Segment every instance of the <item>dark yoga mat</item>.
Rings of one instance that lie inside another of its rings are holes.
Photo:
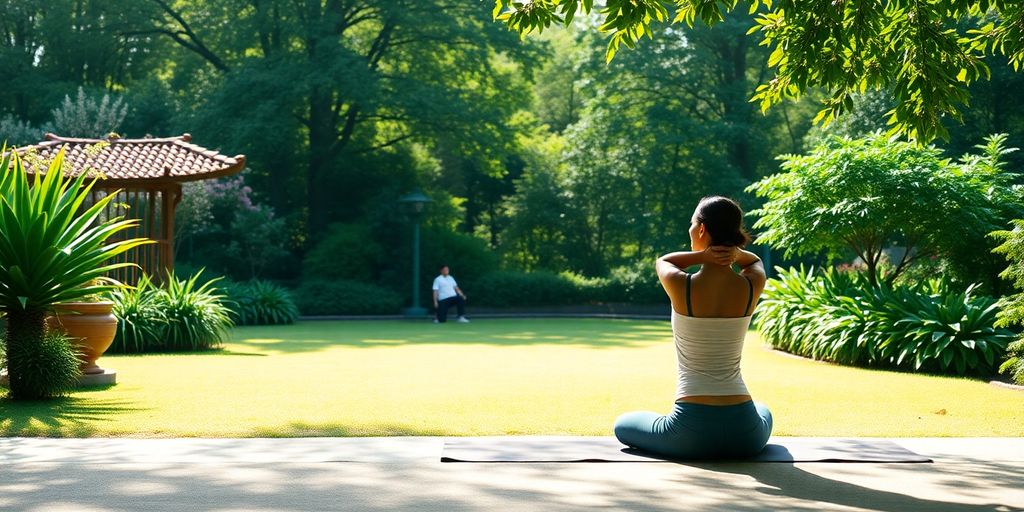
[[[533,436],[529,437],[497,437],[451,438],[446,440],[441,458],[441,462],[666,462],[667,460],[627,448],[612,437]],[[742,461],[760,462],[932,462],[929,458],[919,455],[889,440],[872,438],[851,439],[845,438],[789,438],[781,437],[771,439],[768,445],[759,455]]]

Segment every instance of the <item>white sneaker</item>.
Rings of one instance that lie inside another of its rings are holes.
[[[434,318],[433,321],[434,324],[436,324],[440,323],[438,319],[436,318]]]
[[[470,323],[470,321],[468,319],[463,316],[461,318],[460,316],[457,320],[458,323]]]

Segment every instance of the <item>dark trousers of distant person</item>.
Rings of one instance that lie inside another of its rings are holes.
[[[437,314],[437,318],[438,322],[442,323],[446,322],[448,309],[454,305],[457,307],[458,318],[465,315],[465,301],[459,294],[454,296],[438,301]]]

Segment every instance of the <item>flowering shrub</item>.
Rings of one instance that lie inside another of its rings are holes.
[[[272,207],[254,202],[252,188],[245,184],[243,175],[230,178],[189,183],[183,186],[183,200],[176,213],[176,251],[179,258],[194,266],[204,266],[226,275],[246,279],[259,277],[271,264],[289,254],[285,248],[287,226],[284,219],[276,216]]]

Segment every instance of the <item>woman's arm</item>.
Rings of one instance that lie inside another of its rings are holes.
[[[656,263],[656,270],[661,284],[672,301],[685,301],[685,282],[687,274],[684,269],[694,265],[701,265],[710,263],[722,265],[728,265],[732,263],[734,256],[733,247],[711,246],[703,251],[683,251],[666,254],[659,258]]]
[[[763,288],[766,281],[766,273],[761,259],[755,254],[749,251],[743,250],[738,250],[738,252],[735,263],[741,267],[740,273],[749,279],[759,293]]]
[[[674,275],[681,272],[685,278],[685,269],[694,265],[701,265],[705,263],[707,254],[706,251],[680,251],[663,255],[657,261],[656,265],[659,277],[666,275]]]
[[[687,251],[666,254],[656,260],[656,270],[660,283],[672,302],[674,308],[676,304],[683,304],[685,300],[685,281],[687,276],[685,269],[691,265],[702,264],[703,252]]]

